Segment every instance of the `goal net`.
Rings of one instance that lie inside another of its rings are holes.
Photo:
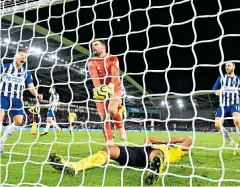
[[[27,59],[27,68],[32,74],[34,84],[39,93],[43,94],[43,100],[39,101],[26,90],[23,95],[24,109],[24,115],[23,126],[6,141],[0,162],[1,186],[144,186],[145,178],[151,170],[147,167],[121,166],[118,162],[111,160],[104,165],[88,170],[81,171],[76,176],[70,177],[63,170],[59,172],[50,166],[49,157],[51,153],[56,153],[68,161],[75,162],[100,151],[106,144],[102,130],[102,124],[95,105],[92,94],[93,85],[87,65],[91,57],[90,44],[95,38],[107,41],[108,51],[119,58],[121,73],[121,79],[124,90],[122,98],[122,105],[126,107],[126,114],[123,120],[124,126],[127,132],[128,146],[135,147],[146,147],[145,137],[152,137],[159,138],[170,142],[172,136],[181,138],[186,137],[192,137],[193,142],[189,150],[179,162],[167,163],[156,185],[167,186],[240,186],[240,155],[233,156],[234,150],[214,128],[214,115],[219,104],[218,99],[211,90],[218,76],[224,74],[223,68],[226,61],[239,62],[238,49],[240,36],[238,23],[236,18],[239,17],[240,9],[237,3],[221,0],[166,0],[162,1],[152,0],[139,1],[135,0],[5,0],[0,2],[1,30],[0,35],[1,65],[11,63],[17,50],[25,47],[29,52]],[[53,85],[60,98],[56,115],[56,123],[62,130],[61,136],[55,127],[51,127],[46,136],[39,136],[45,130],[49,103],[49,90]],[[240,142],[231,119],[225,125],[235,143]],[[8,110],[3,120],[3,132],[13,120]],[[68,119],[70,113],[76,113],[77,118],[71,124]],[[117,131],[114,140],[117,146],[122,145]],[[37,128],[35,135],[30,131],[32,126],[37,123]],[[30,111],[33,108],[37,112],[33,115]],[[40,122],[35,121],[39,116]]]

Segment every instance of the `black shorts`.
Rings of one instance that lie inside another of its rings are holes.
[[[155,150],[155,149],[150,146],[142,147],[138,147],[118,146],[120,149],[120,154],[117,160],[115,161],[119,162],[120,165],[124,165],[127,164],[127,166],[131,166],[144,167],[148,166],[149,160],[149,156],[151,152]]]
[[[39,123],[40,122],[40,118],[39,115],[34,115],[34,122]]]

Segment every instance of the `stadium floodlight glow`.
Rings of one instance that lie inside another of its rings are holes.
[[[10,39],[6,38],[4,39],[4,43],[10,43]]]
[[[177,102],[178,104],[182,104],[183,101],[180,99],[178,99]]]
[[[63,58],[62,60],[61,58],[61,62],[64,62]]]
[[[41,54],[43,52],[41,48],[38,48],[33,46],[33,47],[30,48],[30,52],[31,51],[37,54]]]
[[[165,104],[164,100],[163,102],[162,100],[161,105],[164,106]]]
[[[51,54],[50,57],[51,59],[55,59],[57,57],[53,54]]]
[[[185,106],[183,104],[179,104],[179,108],[183,108]]]
[[[35,48],[35,53],[40,54],[42,53],[42,49],[40,48]]]
[[[20,44],[20,47],[23,47],[23,44]]]

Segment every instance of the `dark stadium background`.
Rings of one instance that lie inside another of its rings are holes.
[[[147,37],[151,48],[152,47],[170,44],[170,39],[168,27],[151,26],[148,30],[148,32],[144,31],[136,34],[130,34],[134,31],[145,30],[148,24],[147,15],[145,10],[132,12],[129,16],[126,16],[130,8],[129,1],[125,0],[116,0],[112,2],[113,16],[125,16],[118,22],[116,18],[111,21],[97,21],[81,28],[74,32],[65,32],[64,36],[75,42],[77,33],[79,38],[78,43],[89,42],[95,34],[95,38],[107,38],[111,36],[111,28],[113,36],[117,34],[125,34],[130,31],[128,36],[109,38],[110,52],[115,55],[122,54],[127,50],[134,50],[143,51],[147,46]],[[204,43],[195,45],[193,49],[196,53],[198,65],[206,64],[217,65],[220,61],[235,60],[239,60],[240,37],[224,37],[221,41],[217,40],[213,42]],[[214,39],[221,35],[221,30],[217,21],[218,16],[196,19],[194,25],[197,35],[197,41]],[[187,93],[192,91],[193,82],[192,81],[192,70],[170,70],[167,75],[169,79],[170,86],[170,91],[180,93]],[[210,90],[219,75],[219,66],[214,67],[197,67],[195,70],[196,86],[196,90]],[[172,64],[170,68],[192,68],[195,62],[192,51],[192,46],[187,47],[171,47],[170,52]],[[79,16],[80,24],[85,24],[90,22],[94,19],[107,19],[111,16],[110,2],[96,6],[94,10],[87,8],[79,11]],[[163,70],[167,68],[169,64],[169,59],[167,56],[167,47],[161,49],[149,50],[145,54],[149,70]],[[194,41],[194,35],[191,21],[189,23],[171,27],[170,29],[174,44],[189,45]],[[238,11],[222,14],[219,18],[224,29],[224,35],[229,34],[240,34],[240,27],[238,21],[239,13]],[[167,88],[165,80],[164,73],[147,73],[145,81],[148,89],[156,93],[164,93]],[[146,67],[143,59],[144,53],[130,53],[126,56],[127,72],[135,73],[139,73],[144,71]],[[194,5],[198,16],[203,15],[215,15],[219,10],[219,6],[216,0],[195,0]],[[168,25],[171,21],[169,7],[159,9],[151,8],[147,11],[150,23]],[[192,3],[188,2],[183,4],[172,6],[174,22],[181,22],[190,19],[194,15],[191,4]],[[77,24],[76,14],[69,14],[65,19],[65,30],[74,28]],[[61,19],[50,19],[51,31],[56,33],[61,32],[63,28]],[[132,11],[141,8],[143,9],[149,6],[149,0],[140,1],[136,0],[131,0],[131,7]],[[150,6],[159,6],[171,4],[173,0],[152,0]],[[229,5],[226,0],[221,1],[222,10],[224,10],[238,6],[235,0]],[[52,6],[51,13],[52,16],[62,14],[62,5]],[[69,4],[65,3],[66,11],[74,10],[78,5],[78,0]],[[48,9],[39,9],[39,19],[48,16]],[[29,12],[26,17],[33,22],[36,21],[36,12]],[[81,1],[82,6],[92,5],[95,1],[89,0]],[[132,76],[140,84],[142,84],[142,75]],[[123,55],[119,55],[121,69],[124,70]],[[224,55],[222,58],[219,47],[219,42],[222,46]],[[236,73],[240,72],[236,67]],[[89,45],[84,45],[87,49]],[[96,17],[94,18],[94,11]]]
[[[176,4],[178,2],[184,2],[179,0],[174,1],[175,5],[170,7],[172,0],[154,0],[150,1],[146,0],[114,0],[113,2],[105,1],[97,1],[98,5],[94,6],[95,1],[91,0],[81,0],[39,9],[38,10],[28,11],[25,15],[21,14],[16,14],[19,16],[44,27],[55,33],[60,33],[64,29],[63,36],[70,40],[75,42],[89,50],[89,41],[95,38],[104,38],[108,42],[110,49],[110,53],[118,56],[121,70],[127,73],[138,73],[130,76],[142,86],[144,80],[147,90],[154,94],[164,94],[167,90],[166,75],[168,79],[170,87],[170,92],[183,93],[189,93],[193,91],[211,90],[213,85],[220,73],[219,64],[221,62],[231,60],[239,60],[240,55],[239,51],[240,41],[240,36],[231,36],[228,34],[240,34],[240,27],[238,21],[239,11],[227,12],[216,15],[219,10],[225,11],[226,10],[240,7],[237,1],[231,1],[231,5],[227,0],[222,0],[220,7],[217,0],[196,0],[180,4]],[[171,22],[178,23],[190,20],[194,15],[193,5],[197,16],[207,16],[202,18],[197,17],[194,22],[190,21],[186,23],[167,27]],[[69,101],[69,92],[58,90],[63,101]],[[40,92],[45,93],[45,99],[49,99],[46,93],[48,89],[46,85],[39,88]],[[62,52],[57,54],[60,58],[71,55],[66,52]],[[194,75],[197,87],[193,90],[193,82],[192,75]],[[87,89],[91,92],[92,86],[91,81],[88,81]],[[172,37],[172,44],[183,45],[182,47],[173,46],[167,47],[171,42]],[[222,34],[218,21],[221,23],[224,33]],[[29,63],[38,65],[35,60],[30,60]],[[236,73],[240,74],[239,67],[237,63]],[[193,42],[204,41],[206,41],[198,44],[192,45]],[[44,84],[44,81],[39,76],[40,84]],[[143,107],[138,103],[134,103],[133,106]],[[165,8],[155,7],[167,5]],[[159,72],[151,72],[151,70],[159,70]],[[223,51],[221,56],[220,45]],[[195,60],[193,51],[195,51],[196,58]],[[174,13],[172,19],[170,12]],[[182,68],[188,68],[188,70],[180,69]],[[144,77],[144,70],[147,70]],[[194,31],[196,34],[196,39],[194,36]],[[222,35],[221,39],[216,39]],[[214,106],[216,109],[217,101]],[[61,16],[65,10],[64,16]],[[120,20],[116,20],[121,16]],[[88,6],[88,8],[82,8]]]

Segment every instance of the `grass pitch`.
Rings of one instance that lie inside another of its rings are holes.
[[[61,136],[57,137],[52,130],[47,136],[41,137],[33,136],[29,135],[30,131],[16,132],[12,137],[7,140],[5,147],[5,153],[1,155],[1,183],[4,187],[9,184],[14,185],[27,186],[29,185],[64,186],[139,186],[143,185],[143,180],[146,170],[140,168],[120,167],[118,163],[110,161],[110,165],[96,168],[82,172],[73,177],[66,176],[62,173],[55,170],[47,163],[48,156],[50,152],[54,152],[65,157],[69,157],[71,161],[77,161],[84,157],[96,152],[104,147],[104,140],[102,132],[74,132],[74,137],[67,131],[63,132]],[[165,175],[160,179],[157,185],[174,186],[216,186],[220,184],[222,186],[240,186],[240,155],[234,157],[232,153],[233,151],[229,145],[222,146],[223,142],[220,134],[210,133],[196,133],[194,147],[190,153],[177,163],[169,165],[166,169]],[[143,141],[146,134],[145,132],[127,132],[128,138],[132,145],[143,145]],[[159,137],[168,139],[168,132],[150,132],[149,136]],[[176,136],[180,137],[188,135],[194,136],[192,133],[176,132],[170,132],[170,136]],[[238,139],[237,135],[230,135],[237,141]],[[117,142],[120,137],[116,137]]]

